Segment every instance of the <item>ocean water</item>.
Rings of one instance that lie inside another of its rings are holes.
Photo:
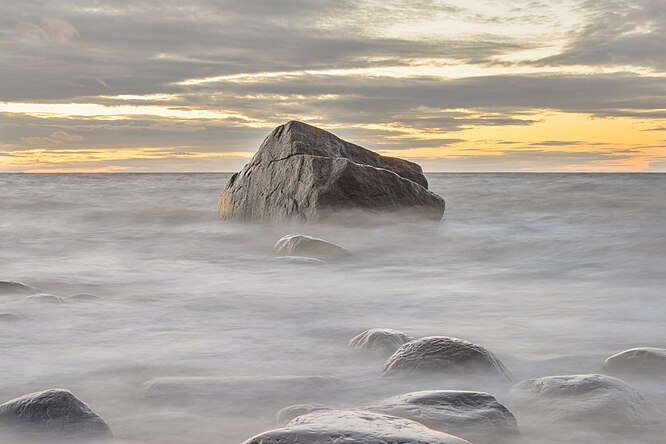
[[[20,281],[63,299],[63,303],[0,294],[1,402],[23,394],[54,387],[69,388],[109,423],[119,443],[237,443],[274,426],[277,409],[304,401],[349,407],[418,388],[485,390],[506,402],[508,385],[474,377],[400,382],[379,377],[384,360],[349,350],[345,341],[371,327],[396,328],[414,336],[445,335],[469,339],[492,350],[519,380],[545,375],[599,373],[605,358],[624,349],[640,346],[666,347],[666,174],[428,174],[432,190],[446,198],[447,210],[442,222],[388,226],[268,226],[224,223],[216,220],[216,201],[230,174],[0,175],[0,280]],[[664,425],[602,430],[582,424],[557,426],[537,415],[517,416],[522,432],[513,443],[664,443]],[[293,232],[318,236],[340,244],[354,253],[351,261],[319,267],[287,265],[273,261],[272,245],[282,236]],[[643,392],[658,412],[666,406],[666,379],[631,378],[626,381]],[[326,376],[330,379],[284,381],[283,376]],[[70,298],[77,293],[92,294],[95,298]]]

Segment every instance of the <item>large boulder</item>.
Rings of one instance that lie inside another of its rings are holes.
[[[499,435],[506,434],[513,434],[518,431],[517,422],[513,414],[490,394],[484,392],[443,390],[431,390],[404,394],[392,397],[364,408],[366,410],[414,420],[436,430],[452,433],[476,442],[478,437],[485,435],[495,438]]]
[[[57,438],[70,437],[78,439],[83,437],[98,438],[111,437],[111,432],[105,421],[100,417],[87,405],[73,395],[70,391],[62,389],[51,389],[45,391],[28,394],[0,405],[0,433],[9,431],[13,433],[41,433],[51,435]]]
[[[642,394],[619,379],[605,375],[591,374],[589,375],[571,375],[543,377],[524,381],[514,386],[509,394],[510,403],[520,411],[539,415],[551,420],[575,422],[583,422],[588,425],[598,425],[602,426],[648,424],[656,421],[656,411]]]
[[[414,340],[403,345],[392,355],[388,359],[383,370],[383,374],[387,375],[404,372],[429,372],[451,374],[466,374],[470,373],[499,375],[511,381],[513,377],[503,364],[492,352],[481,346],[465,340],[443,336],[432,336]]]
[[[365,331],[352,338],[349,342],[350,347],[361,350],[365,350],[381,357],[389,357],[399,348],[406,343],[414,339],[399,331],[385,328],[374,328]]]
[[[347,258],[351,256],[347,250],[340,246],[322,239],[309,236],[294,234],[283,236],[274,246],[274,251],[277,256],[299,256],[310,257],[322,260],[335,260]]]
[[[362,215],[368,212],[396,215],[412,218],[439,220],[443,215],[445,204],[441,197],[427,189],[428,183],[419,165],[401,159],[381,156],[357,145],[347,142],[324,130],[296,121],[292,121],[278,127],[266,138],[253,158],[241,171],[232,176],[220,198],[218,210],[219,217],[226,220],[268,222],[316,222],[324,220],[348,221],[351,213]]]
[[[266,432],[247,440],[244,444],[401,444],[469,444],[469,442],[451,435],[433,430],[417,422],[406,419],[372,412],[352,410],[327,410],[310,413],[296,418],[282,428]]]
[[[626,374],[630,373],[657,376],[666,376],[666,349],[650,347],[642,347],[640,348],[635,348],[623,351],[608,358],[604,364],[604,369],[609,372]]]

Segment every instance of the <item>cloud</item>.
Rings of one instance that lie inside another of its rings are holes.
[[[17,25],[16,30],[17,34],[21,40],[33,43],[64,44],[79,38],[80,34],[74,26],[67,22],[56,18],[44,17],[40,23],[22,22]]]
[[[21,142],[27,145],[44,145],[48,146],[55,145],[76,144],[85,140],[83,136],[68,133],[61,130],[53,131],[48,137],[31,136],[33,137],[22,137]]]

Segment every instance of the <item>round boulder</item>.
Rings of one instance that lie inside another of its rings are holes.
[[[483,434],[509,434],[518,432],[517,422],[513,414],[490,394],[482,392],[445,390],[433,390],[408,393],[392,397],[364,409],[376,412],[405,418],[417,421],[433,429],[446,432],[451,432],[474,441],[477,436]]]
[[[604,426],[621,424],[630,425],[652,423],[656,418],[655,411],[642,394],[619,379],[605,375],[592,374],[588,375],[571,375],[543,377],[524,381],[513,387],[509,395],[511,403],[521,410],[547,417],[550,420],[557,420],[577,422],[582,421],[589,425],[599,425]]]
[[[365,331],[352,338],[349,342],[350,347],[361,350],[366,350],[378,356],[385,357],[389,357],[399,348],[406,343],[414,339],[397,330],[382,328],[374,328]]]
[[[300,256],[311,257],[323,260],[338,260],[348,258],[351,254],[347,250],[340,246],[330,242],[314,237],[296,234],[291,234],[283,237],[274,245],[274,251],[279,256]]]
[[[666,376],[666,349],[649,347],[643,347],[639,348],[635,348],[623,351],[608,358],[604,364],[604,369],[610,372],[619,373],[631,373],[647,375],[662,376]]]
[[[105,421],[100,417],[87,405],[73,395],[70,391],[63,389],[52,389],[44,391],[28,394],[12,400],[0,405],[0,430],[16,432],[41,433],[58,436],[65,436],[99,438],[112,437],[111,432]]]
[[[384,376],[404,372],[431,372],[451,374],[466,374],[470,373],[499,375],[511,381],[513,377],[497,357],[492,352],[481,346],[466,340],[442,336],[432,336],[414,340],[403,345],[392,355],[388,359],[383,370]]]
[[[265,432],[248,440],[243,444],[340,444],[345,443],[354,444],[358,443],[387,444],[469,444],[469,442],[451,435],[433,430],[417,422],[402,418],[364,411],[350,410],[329,410],[310,413],[296,418],[283,428]]]

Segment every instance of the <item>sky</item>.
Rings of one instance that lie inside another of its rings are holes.
[[[415,0],[405,1],[383,0],[128,0],[0,0],[0,172],[83,172],[236,171],[246,163],[273,127],[294,119],[324,128],[343,138],[384,154],[417,161],[428,171],[593,171],[666,172],[666,1],[662,0]]]

